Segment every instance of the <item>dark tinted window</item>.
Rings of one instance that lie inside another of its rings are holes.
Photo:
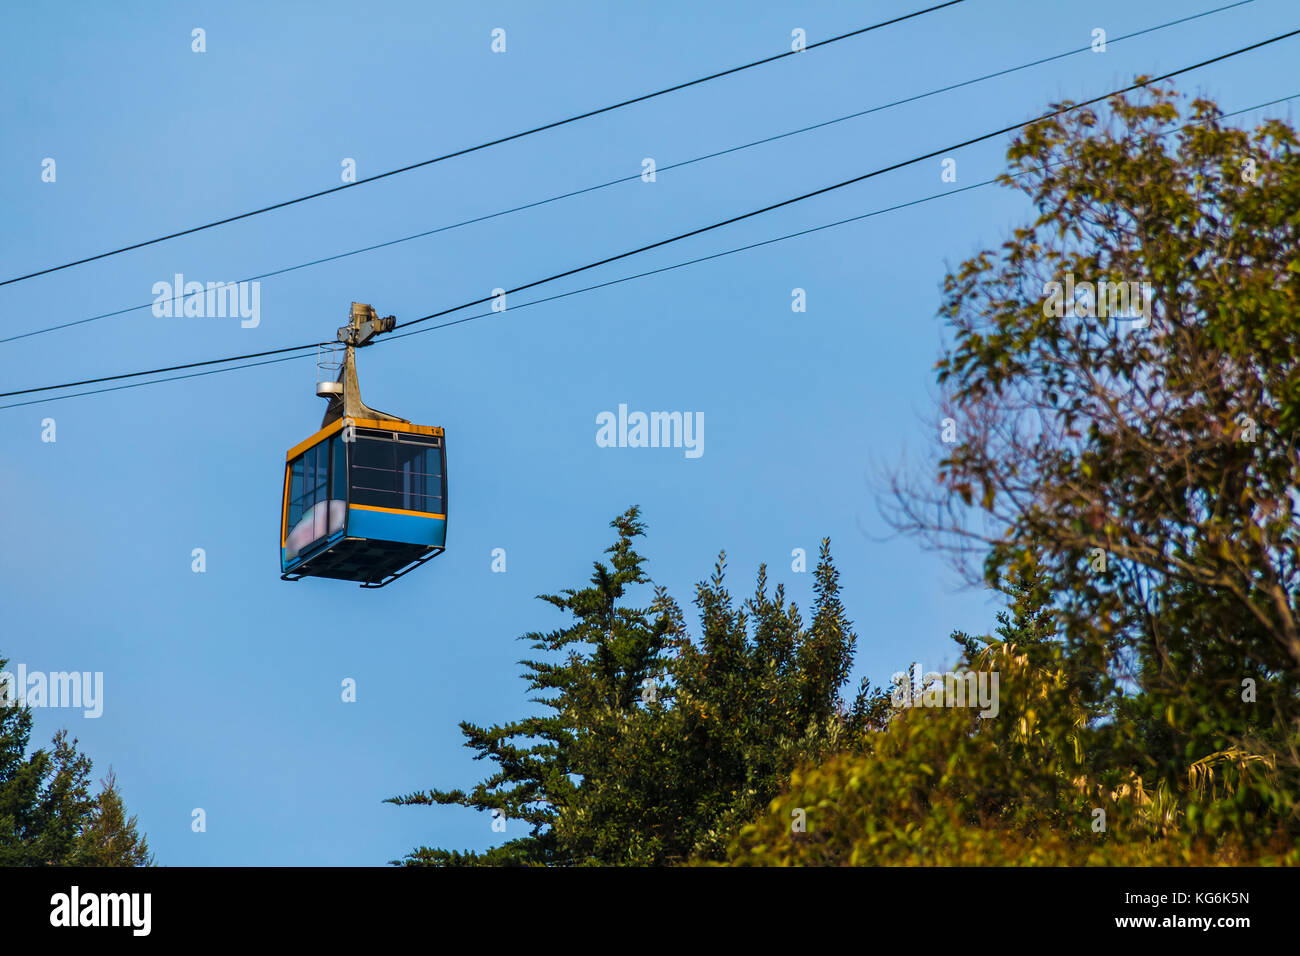
[[[336,436],[330,439],[330,444],[332,451],[330,495],[331,499],[342,500],[346,498],[346,443]]]
[[[345,465],[343,443],[335,436],[305,451],[290,464],[291,471],[286,529],[290,551],[296,553],[306,547],[310,542],[339,527],[343,511],[339,510],[337,516],[327,515],[323,509],[317,509],[309,528],[299,529],[300,522],[311,514],[314,508],[332,498],[341,502],[345,497]]]
[[[409,436],[402,433],[371,433],[366,435],[358,434],[352,445],[351,501],[355,504],[431,513],[443,513],[442,489],[443,485],[442,450],[440,440],[432,436]],[[400,441],[390,436],[400,434]]]
[[[304,510],[305,460],[305,456],[300,456],[292,462],[288,507],[287,530],[293,528],[301,518]]]
[[[395,491],[395,454],[396,442],[390,439],[380,439],[358,436],[352,444],[351,483],[352,490],[351,503],[384,507],[398,507],[393,502]]]

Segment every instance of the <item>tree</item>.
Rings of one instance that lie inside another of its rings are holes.
[[[1186,824],[1189,816],[1220,814],[1223,803],[1203,780],[1184,778],[1181,788],[1145,783],[1133,765],[1115,764],[1105,738],[1085,733],[1093,715],[1070,677],[1064,645],[1046,628],[1041,591],[1032,577],[1010,586],[1011,612],[999,615],[998,637],[974,638],[960,632],[955,637],[972,655],[963,665],[970,672],[998,676],[998,713],[985,719],[967,706],[903,707],[857,751],[846,750],[796,768],[783,792],[733,838],[725,861],[733,865],[1070,865],[1193,865],[1300,862],[1300,849],[1275,827],[1256,835],[1232,828],[1214,837]],[[1268,774],[1231,756],[1216,765],[1242,778]]]
[[[1031,563],[1016,567],[1013,578],[1000,589],[1012,600],[1009,609],[998,612],[995,633],[1002,642],[1015,644],[1035,665],[1042,666],[1052,658],[1052,649],[1057,643],[1058,631],[1051,602],[1052,598],[1050,583],[1042,569]],[[962,648],[965,662],[973,662],[983,649],[994,641],[990,638],[978,638],[957,630],[950,636]]]
[[[588,587],[541,598],[574,618],[571,625],[546,634],[530,633],[522,637],[551,659],[524,661],[529,690],[547,714],[488,728],[462,722],[467,745],[496,764],[496,771],[470,791],[434,789],[389,799],[399,805],[461,805],[523,821],[530,831],[482,854],[420,847],[404,858],[407,865],[618,864],[653,865],[722,854],[733,830],[767,804],[797,762],[849,742],[882,714],[882,694],[864,687],[851,706],[840,699],[856,640],[839,599],[838,577],[825,541],[816,576],[817,609],[809,629],[779,586],[768,596],[765,569],[760,569],[756,595],[737,609],[724,586],[725,555],[720,556],[711,581],[698,585],[695,602],[701,617],[701,639],[690,638],[679,607],[659,587],[647,608],[624,604],[629,587],[651,584],[633,542],[645,532],[637,508],[631,508],[611,524],[618,532],[609,566],[597,561]]]
[[[722,858],[733,832],[760,812],[799,763],[859,745],[865,733],[883,721],[887,697],[864,683],[850,706],[839,694],[849,675],[857,640],[840,598],[838,575],[831,558],[828,538],[823,540],[814,577],[815,611],[811,626],[805,629],[798,607],[786,602],[782,585],[768,597],[766,568],[760,566],[755,594],[737,610],[724,585],[725,554],[718,559],[711,581],[697,585],[696,603],[702,623],[699,643],[682,636],[670,671],[674,682],[674,706],[665,717],[666,740],[685,743],[672,751],[679,771],[681,816],[694,826],[671,859]],[[691,814],[692,807],[707,808],[707,812]]]
[[[498,769],[470,791],[434,789],[389,799],[397,805],[459,805],[493,813],[495,819],[521,821],[528,825],[529,833],[480,855],[420,847],[407,856],[406,863],[430,865],[571,864],[583,862],[591,847],[602,842],[600,834],[588,833],[585,851],[574,837],[561,841],[556,829],[564,814],[592,812],[581,787],[596,788],[602,763],[595,743],[618,737],[617,723],[634,716],[643,681],[658,673],[670,631],[665,615],[619,604],[630,586],[646,582],[642,557],[633,550],[633,539],[644,532],[635,507],[613,522],[619,538],[608,550],[610,566],[597,562],[587,588],[540,596],[542,600],[573,616],[573,625],[547,633],[533,632],[522,637],[534,650],[563,656],[561,660],[524,660],[529,689],[531,702],[543,705],[550,713],[487,728],[463,721],[459,726],[478,759],[491,759]]]
[[[957,437],[924,485],[895,474],[892,519],[898,528],[926,535],[972,575],[993,584],[1031,565],[1042,569],[1067,652],[1066,667],[1091,710],[1122,719],[1092,728],[1115,762],[1133,764],[1175,786],[1200,761],[1235,752],[1224,768],[1269,765],[1277,773],[1235,792],[1231,817],[1212,824],[1266,832],[1279,821],[1300,836],[1300,514],[1297,427],[1300,423],[1300,154],[1294,129],[1273,119],[1248,132],[1226,126],[1212,101],[1194,100],[1185,125],[1172,89],[1151,87],[1133,98],[1114,97],[1106,120],[1094,109],[1076,109],[1028,127],[1011,146],[1005,182],[1025,190],[1038,214],[997,250],[983,250],[946,276],[942,311],[956,334],[937,366],[943,416],[955,420]]]
[[[151,866],[155,861],[145,838],[138,833],[136,816],[127,817],[124,804],[117,787],[116,777],[111,768],[107,776],[101,782],[101,790],[79,836],[74,863],[81,866]]]
[[[125,812],[111,772],[98,797],[92,798],[88,790],[92,760],[77,750],[77,740],[69,741],[66,730],[56,732],[51,750],[37,750],[27,755],[32,723],[31,708],[17,706],[13,689],[0,685],[0,866],[75,865],[118,866],[148,865],[152,862],[145,840],[136,833],[136,818],[124,819]],[[8,662],[0,657],[0,673]]]

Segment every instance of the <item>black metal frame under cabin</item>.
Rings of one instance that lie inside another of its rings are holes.
[[[405,555],[415,552],[425,552],[417,558],[406,556],[383,566],[401,570],[385,570],[377,582],[359,582],[360,587],[370,589],[382,588],[445,551],[445,546],[429,546],[376,541],[346,536],[305,561],[296,570],[281,574],[281,580],[297,581],[305,577],[321,577],[341,580],[358,581],[356,577],[347,573],[330,573],[352,563],[372,565],[386,553],[398,552]],[[324,561],[326,557],[350,544],[349,553],[335,557],[332,561]]]

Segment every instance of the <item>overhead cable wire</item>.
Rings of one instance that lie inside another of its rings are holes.
[[[1070,103],[1048,113],[882,167],[843,181],[826,186],[704,226],[505,290],[507,296],[696,236],[865,181],[874,177],[961,149],[1174,77],[1300,35],[1299,28],[1155,77],[1148,78],[1119,89],[1076,103]],[[308,349],[331,343],[313,342],[297,346],[202,361],[155,369],[124,373],[54,385],[33,387],[0,393],[0,398],[126,379],[227,363]],[[491,294],[402,323],[405,328],[497,299],[499,295]]]
[[[666,172],[834,125],[1057,60],[1091,51],[1090,45],[1056,54],[820,122],[674,163],[658,167],[657,172]],[[623,177],[405,236],[236,280],[237,283],[259,281],[460,228],[641,179],[640,172]],[[1,344],[64,329],[153,307],[160,301],[156,300],[0,339]],[[1107,40],[1112,45],[1119,42],[1251,3],[1257,0],[1238,0],[1233,3],[1152,26]],[[170,301],[175,304],[185,297],[178,289]]]
[[[868,219],[876,216],[988,186],[1003,181],[1001,176],[966,186],[952,189],[858,215],[666,266],[541,298],[510,307],[509,311],[518,311],[525,308],[659,274]],[[0,405],[0,410],[189,379],[306,358],[302,353],[182,375]],[[487,311],[409,332],[400,333],[375,343],[380,344],[447,328],[479,319],[500,316],[500,312]],[[1224,119],[1299,98],[1300,92],[1235,111],[1216,115],[1216,119]],[[1028,170],[1010,177],[1016,179],[1064,165],[1058,162],[1042,169]],[[1186,124],[1158,135],[1168,135],[1195,124]]]
[[[947,0],[942,3],[806,45],[800,50],[789,50],[622,101],[444,154],[337,186],[317,191],[153,238],[0,281],[1,287],[167,241],[259,215],[360,186],[563,126],[744,71],[791,56],[800,54],[962,3],[965,0]]]

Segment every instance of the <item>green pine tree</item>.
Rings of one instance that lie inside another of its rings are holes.
[[[1009,609],[997,613],[996,639],[989,637],[973,637],[964,631],[954,631],[950,637],[962,647],[966,661],[973,661],[984,648],[994,643],[1010,643],[1027,656],[1033,666],[1042,666],[1055,661],[1051,648],[1059,645],[1058,628],[1051,602],[1051,592],[1046,574],[1038,565],[1031,562],[1017,568],[1005,585],[999,589],[1010,599]]]
[[[101,782],[101,790],[79,836],[74,858],[76,865],[105,867],[112,866],[152,866],[155,861],[145,838],[138,833],[136,816],[128,816],[118,788],[115,773],[111,770]]]
[[[408,865],[481,865],[574,864],[585,860],[582,845],[557,839],[556,824],[563,813],[582,813],[582,786],[592,787],[601,767],[591,765],[591,738],[601,741],[610,724],[635,711],[644,682],[660,672],[670,624],[664,615],[621,604],[628,587],[648,581],[632,543],[644,530],[635,507],[613,522],[619,540],[605,552],[611,555],[609,566],[597,561],[588,587],[540,597],[573,617],[573,625],[546,633],[534,632],[522,636],[534,650],[560,656],[558,660],[524,660],[531,700],[551,713],[485,728],[469,722],[460,723],[468,747],[497,764],[497,771],[470,791],[432,789],[389,799],[397,805],[460,805],[487,812],[507,826],[525,823],[529,832],[485,853],[464,853],[421,847],[406,857]]]
[[[136,818],[127,819],[111,773],[97,799],[88,791],[92,761],[77,749],[77,740],[69,740],[66,730],[56,732],[50,750],[40,749],[28,754],[32,725],[31,708],[16,706],[16,690],[0,685],[0,866],[83,865],[114,866],[143,866],[150,860],[144,840],[136,834]],[[0,672],[4,672],[8,661],[0,657]]]
[[[486,729],[462,722],[468,745],[497,765],[496,772],[469,792],[430,790],[390,799],[400,805],[462,805],[526,822],[530,832],[482,854],[420,847],[404,858],[407,865],[550,864],[654,865],[722,856],[731,833],[760,811],[797,763],[846,745],[884,718],[885,695],[864,685],[851,706],[839,696],[851,666],[856,639],[839,596],[838,575],[824,540],[815,577],[816,607],[810,628],[779,585],[769,596],[765,569],[760,569],[756,594],[738,608],[724,585],[725,555],[720,557],[711,580],[698,585],[695,602],[702,623],[698,641],[689,636],[679,607],[659,588],[648,608],[622,605],[628,587],[650,583],[632,541],[645,532],[634,507],[612,523],[618,534],[609,567],[597,562],[589,587],[542,598],[574,617],[572,625],[545,635],[525,634],[535,649],[563,656],[558,660],[526,660],[529,688],[549,714]]]

